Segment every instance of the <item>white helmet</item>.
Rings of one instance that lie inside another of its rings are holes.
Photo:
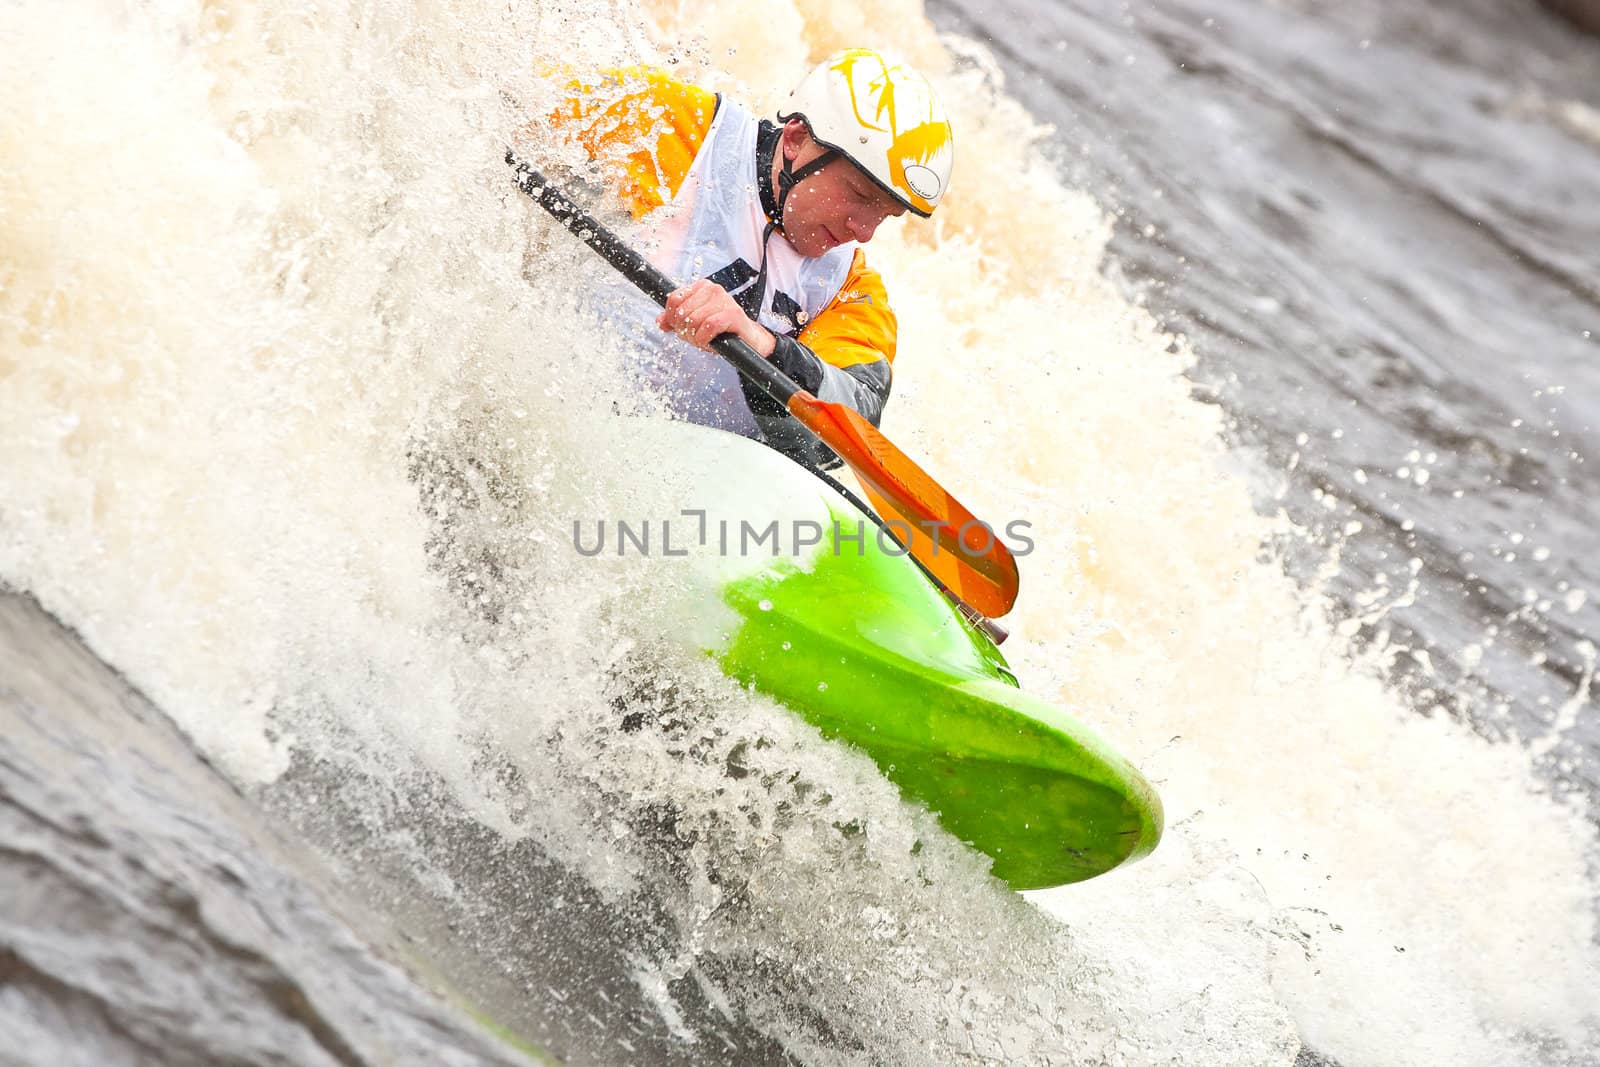
[[[851,49],[835,53],[806,76],[791,94],[778,119],[803,118],[816,142],[849,159],[899,202],[920,216],[929,217],[947,188],[953,164],[953,138],[945,110],[925,77],[895,58],[867,49]]]

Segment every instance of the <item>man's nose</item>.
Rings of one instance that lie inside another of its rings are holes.
[[[879,225],[883,220],[883,216],[875,213],[865,215],[851,216],[847,223],[854,241],[865,243],[870,240]]]

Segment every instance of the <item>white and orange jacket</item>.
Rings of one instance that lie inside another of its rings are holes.
[[[801,257],[771,224],[777,202],[771,184],[771,165],[780,129],[727,100],[647,67],[609,73],[599,84],[572,83],[572,94],[550,118],[555,128],[599,163],[607,183],[641,225],[640,242],[653,263],[680,284],[706,277],[725,287],[749,314],[779,338],[771,361],[804,388],[825,401],[845,403],[877,425],[890,392],[897,325],[880,278],[853,242],[812,258]],[[833,466],[838,460],[765,396],[743,384],[731,366],[715,354],[702,352],[653,325],[658,309],[637,294],[615,291],[603,301],[606,313],[619,322],[639,349],[640,374],[678,417],[756,437],[811,465]]]

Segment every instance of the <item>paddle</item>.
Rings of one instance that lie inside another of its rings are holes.
[[[889,530],[921,564],[953,593],[984,615],[998,618],[1013,608],[1020,582],[1015,559],[992,531],[857,412],[845,405],[823,402],[799,386],[733,334],[723,334],[711,344],[742,375],[778,402],[851,467]],[[662,305],[679,286],[561,192],[542,175],[508,150],[505,161],[515,167],[518,187],[657,303]]]

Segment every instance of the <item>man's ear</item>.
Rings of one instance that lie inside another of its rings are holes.
[[[804,147],[809,137],[809,132],[803,119],[796,117],[791,117],[785,124],[782,131],[781,148],[785,158],[792,160],[796,158]]]

